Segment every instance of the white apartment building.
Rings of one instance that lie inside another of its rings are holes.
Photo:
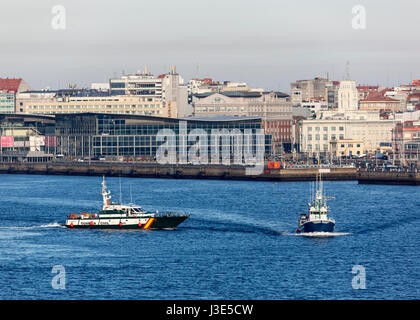
[[[57,96],[56,92],[26,92],[18,95],[17,104],[17,113],[42,114],[85,113],[91,112],[96,113],[134,114],[168,117],[168,108],[163,103],[161,99],[156,97],[147,97],[131,95],[91,95]]]
[[[328,102],[324,100],[316,99],[311,99],[308,101],[302,101],[301,103],[301,107],[306,108],[310,111],[313,116],[314,116],[318,114],[322,111],[328,111]]]
[[[176,71],[176,67],[172,65],[171,70],[168,74],[163,74],[157,77],[153,76],[149,71],[148,67],[146,65],[144,72],[131,75],[125,75],[119,78],[114,78],[110,79],[110,91],[112,95],[124,95],[139,96],[149,98],[161,99],[162,103],[167,109],[167,116],[176,118],[177,117],[184,116],[190,110],[188,107],[188,87],[184,84],[184,80]],[[180,115],[178,112],[180,109]]]
[[[379,148],[381,142],[392,142],[392,130],[395,124],[393,120],[349,120],[345,119],[331,120],[313,119],[315,120],[302,120],[301,123],[300,133],[301,151],[309,154],[328,153],[336,153],[335,146],[344,140],[355,140],[362,141],[365,149],[364,152],[371,152]]]

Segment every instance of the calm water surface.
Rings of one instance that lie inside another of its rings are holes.
[[[336,231],[342,235],[326,238],[308,238],[294,234],[299,214],[305,212],[310,188],[310,182],[283,183],[226,181],[177,180],[122,178],[123,201],[127,203],[132,200],[147,209],[174,210],[190,213],[191,217],[175,231],[130,231],[68,230],[62,226],[68,213],[95,210],[101,206],[100,177],[43,176],[25,175],[0,175],[0,299],[384,299],[420,299],[420,188],[408,186],[359,185],[355,182],[325,182],[328,195],[338,197],[329,202],[332,217],[336,220]],[[360,264],[366,269],[366,290],[352,289],[352,267]],[[51,283],[55,275],[51,272],[54,265],[62,265],[66,272],[66,290],[53,290]],[[107,178],[115,202],[119,200],[120,178]]]

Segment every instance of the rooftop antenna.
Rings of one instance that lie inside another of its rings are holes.
[[[347,61],[346,65],[345,74],[346,72],[345,77],[346,77],[345,80],[350,80],[350,63],[351,62]]]

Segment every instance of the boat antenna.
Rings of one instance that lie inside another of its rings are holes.
[[[120,191],[120,203],[122,206],[122,191],[121,178],[121,174],[119,177]]]
[[[130,185],[130,203],[133,204],[132,193],[131,183]]]
[[[309,187],[310,191],[309,196],[309,201],[308,201],[310,204],[311,200],[311,196],[312,190],[311,192],[312,188],[312,181],[310,181]]]

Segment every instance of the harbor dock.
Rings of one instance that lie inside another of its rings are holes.
[[[379,171],[357,171],[357,179],[359,184],[381,184],[404,185],[415,185],[420,186],[420,172],[410,172],[392,171],[388,171],[383,172]]]
[[[311,181],[316,179],[319,168],[269,169],[265,167],[262,174],[256,175],[246,175],[246,167],[238,165],[225,166],[223,165],[175,165],[151,163],[89,162],[64,162],[24,163],[0,163],[0,173],[7,174],[28,174],[51,175],[110,176],[151,178],[190,179],[244,180],[259,181]],[[329,169],[322,177],[326,180],[356,180],[357,168],[346,168],[338,167]]]
[[[318,167],[275,169],[268,169],[266,165],[262,174],[256,175],[246,175],[246,167],[238,165],[225,166],[221,165],[194,165],[188,164],[164,165],[155,163],[95,162],[84,162],[64,161],[62,162],[22,163],[0,163],[0,174],[27,174],[50,175],[104,176],[114,176],[148,178],[189,179],[241,180],[256,181],[314,181],[318,172],[323,167]],[[420,172],[384,171],[373,171],[359,170],[354,167],[334,167],[324,170],[323,179],[327,181],[356,181],[360,184],[375,184],[420,185]]]

